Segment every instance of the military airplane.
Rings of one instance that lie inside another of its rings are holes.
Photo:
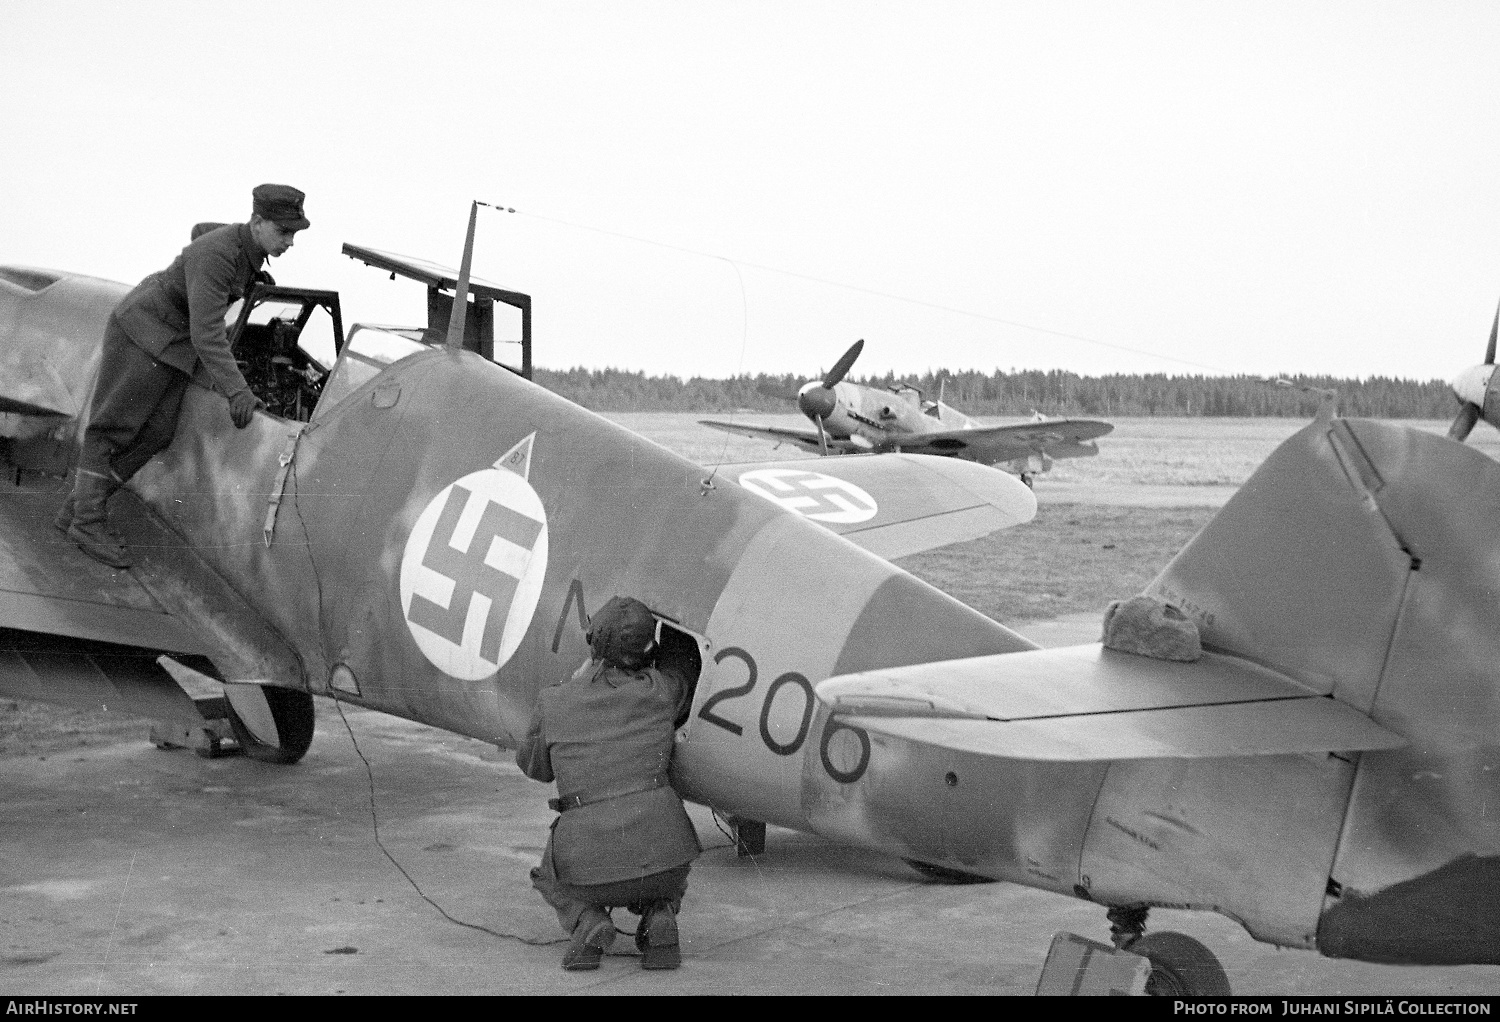
[[[232,739],[256,759],[292,764],[310,747],[314,695],[358,704],[508,747],[525,733],[538,688],[564,680],[585,656],[588,614],[617,592],[641,597],[659,618],[661,651],[696,678],[691,708],[678,727],[672,777],[683,796],[727,814],[746,848],[762,842],[767,822],[899,856],[934,878],[1008,880],[1098,905],[1117,952],[1149,963],[1148,993],[1228,993],[1228,980],[1210,949],[1183,934],[1145,930],[1152,906],[1222,912],[1261,941],[1371,962],[1500,964],[1500,718],[1494,665],[1500,662],[1500,465],[1465,445],[1405,428],[1324,413],[1281,446],[1135,601],[1146,614],[1112,613],[1103,642],[1046,651],[888,562],[890,555],[1028,518],[1035,499],[1014,477],[974,463],[900,453],[709,471],[543,389],[493,360],[495,303],[519,308],[526,342],[530,298],[470,278],[468,246],[459,270],[349,245],[350,256],[429,285],[426,328],[351,328],[326,368],[297,339],[315,308],[338,310],[332,291],[264,288],[241,310],[237,345],[268,407],[235,431],[221,395],[191,386],[176,439],[113,498],[112,519],[129,541],[134,567],[116,573],[86,558],[50,526],[85,411],[105,318],[125,287],[85,276],[0,267],[0,423],[8,471],[0,501],[0,693],[143,712],[163,721],[154,740],[209,752]]]
[[[1460,405],[1460,410],[1451,426],[1448,434],[1449,438],[1461,442],[1466,440],[1476,423],[1482,419],[1491,425],[1500,424],[1500,376],[1496,372],[1497,335],[1500,335],[1500,305],[1497,310],[1482,363],[1464,370],[1452,381],[1451,386]]]
[[[1048,418],[1035,413],[1029,422],[987,426],[944,403],[940,392],[937,400],[926,400],[920,388],[904,382],[883,390],[844,381],[863,348],[862,338],[849,348],[822,378],[805,383],[795,395],[799,410],[817,426],[815,431],[702,419],[699,423],[732,434],[790,444],[818,454],[905,452],[952,457],[1003,467],[1031,486],[1037,474],[1050,470],[1054,459],[1096,456],[1099,450],[1093,440],[1112,431],[1111,423],[1088,419]]]

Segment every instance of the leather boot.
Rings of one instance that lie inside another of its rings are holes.
[[[636,943],[642,954],[642,968],[648,970],[667,970],[680,968],[681,962],[678,931],[675,919],[676,914],[670,902],[659,901],[652,904],[642,918],[637,930]]]
[[[73,523],[74,498],[71,486],[69,492],[53,521],[54,527],[60,531],[66,534]]]
[[[128,568],[130,564],[124,547],[107,529],[106,501],[114,487],[110,477],[79,468],[72,497],[72,520],[66,534],[89,556],[113,568],[120,569]]]
[[[616,934],[611,918],[607,911],[596,907],[586,909],[573,930],[570,944],[563,957],[562,968],[568,971],[585,971],[598,969],[603,952],[612,944]]]
[[[74,521],[75,492],[77,483],[76,473],[69,487],[68,494],[53,521],[54,527],[66,535]],[[124,484],[118,477],[111,473],[105,497],[106,503],[110,496]],[[122,537],[106,523],[105,528],[115,545],[123,548],[124,544]]]

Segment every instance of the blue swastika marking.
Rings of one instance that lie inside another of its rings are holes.
[[[485,661],[497,662],[505,617],[520,580],[483,562],[495,537],[530,551],[544,524],[493,501],[488,501],[467,550],[454,549],[451,542],[471,491],[456,484],[452,487],[422,561],[423,566],[454,581],[454,587],[446,609],[417,593],[413,593],[407,619],[457,645],[461,645],[470,605],[476,592],[491,599],[478,654]]]

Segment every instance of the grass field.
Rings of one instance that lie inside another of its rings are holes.
[[[1134,595],[1155,577],[1177,551],[1213,516],[1215,509],[1115,507],[1077,504],[1073,505],[1042,505],[1033,522],[976,540],[910,556],[895,563],[1001,623],[1015,624],[1089,611],[1103,612],[1109,601]]]
[[[1004,624],[1020,623],[1091,611],[1102,612],[1108,601],[1137,594],[1214,514],[1212,507],[1138,507],[1045,502],[1047,487],[1056,482],[1100,487],[1165,486],[1186,487],[1239,486],[1283,440],[1307,424],[1307,420],[1266,418],[1127,418],[1114,420],[1115,431],[1101,440],[1099,456],[1061,461],[1036,483],[1043,502],[1034,522],[977,540],[901,559],[900,566]],[[789,447],[733,437],[697,424],[698,415],[675,413],[617,413],[607,417],[705,465],[816,456]],[[1500,433],[1481,423],[1469,442],[1500,459]],[[739,420],[805,429],[807,421],[799,415],[747,416]],[[1434,433],[1445,433],[1447,421],[1405,422]]]
[[[1307,419],[1257,418],[1158,418],[1113,418],[1114,431],[1099,441],[1099,456],[1057,461],[1052,471],[1040,478],[1040,488],[1048,481],[1110,485],[1239,486],[1277,445],[1307,424]],[[799,429],[812,429],[807,419],[797,414],[775,416],[752,414],[710,416],[686,413],[609,413],[606,417],[690,459],[706,465],[816,457],[789,445],[774,447],[771,443],[735,437],[697,424],[698,419],[707,417]],[[1500,460],[1500,432],[1480,423],[1468,443]],[[1402,424],[1441,434],[1447,432],[1449,421],[1402,420]],[[994,423],[1017,421],[994,419]]]

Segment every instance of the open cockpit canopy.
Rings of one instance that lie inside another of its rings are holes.
[[[338,292],[258,284],[245,302],[235,304],[229,312],[230,338],[248,383],[271,415],[303,422],[333,406],[387,365],[418,352],[444,344],[459,272],[430,261],[346,243],[343,253],[374,267],[427,285],[427,322],[425,326],[353,325],[345,336]],[[530,380],[531,376],[531,297],[471,276],[462,346]],[[496,358],[495,320],[497,303],[519,310],[519,339],[500,342],[520,346],[519,366]],[[333,333],[331,345],[324,329],[307,330],[313,320],[325,320]]]

